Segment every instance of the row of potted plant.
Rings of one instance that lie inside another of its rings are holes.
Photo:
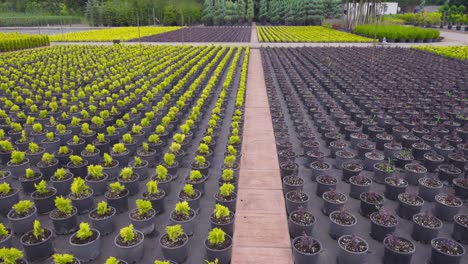
[[[306,247],[297,243],[303,231],[310,236],[317,219],[312,212],[307,210],[307,203],[314,198],[302,190],[307,181],[297,175],[302,164],[293,162],[302,147],[311,167],[311,180],[316,182],[316,194],[323,199],[322,213],[329,215],[330,223],[329,235],[338,240],[342,235],[351,235],[358,218],[345,209],[346,195],[335,190],[340,180],[330,175],[332,166],[324,160],[325,154],[319,140],[323,138],[329,149],[330,155],[336,159],[337,168],[342,169],[342,181],[351,183],[350,197],[361,200],[360,212],[371,219],[371,236],[377,240],[383,241],[387,235],[393,233],[398,225],[398,216],[412,220],[414,216],[413,239],[427,243],[438,236],[436,232],[421,231],[421,224],[428,219],[438,219],[439,216],[451,221],[460,208],[461,200],[452,193],[440,194],[439,201],[434,212],[436,216],[420,213],[424,200],[416,194],[404,191],[410,180],[412,184],[419,184],[418,179],[422,181],[432,180],[432,177],[425,177],[427,170],[423,165],[413,163],[396,165],[405,168],[407,174],[400,178],[394,163],[385,161],[385,156],[374,150],[378,144],[364,141],[377,133],[371,130],[358,135],[349,125],[349,121],[340,119],[338,115],[334,115],[333,108],[323,107],[331,117],[331,122],[323,124],[320,119],[328,116],[315,114],[313,119],[319,134],[309,127],[305,118],[307,110],[320,113],[322,106],[314,103],[313,96],[305,97],[308,93],[300,78],[311,82],[308,71],[315,66],[299,63],[291,64],[289,59],[299,55],[283,51],[271,50],[264,52],[264,57],[273,67],[266,71],[268,93],[283,181],[283,187],[286,197],[286,205],[289,216],[290,237],[296,238],[293,242],[294,253]],[[314,263],[321,248],[318,241],[310,243],[311,238],[303,238],[310,247],[308,251],[309,259],[304,261],[304,255],[296,254],[295,262]],[[363,174],[364,170],[375,170],[374,181],[387,184],[385,194],[379,194],[371,191],[372,180]],[[383,206],[385,198],[399,201],[397,214],[377,209]],[[283,66],[292,77],[288,80],[278,73]],[[296,135],[301,145],[298,152],[290,139]],[[272,77],[269,77],[268,70],[274,71],[279,84],[276,88]],[[351,259],[350,255],[339,260],[346,264]],[[415,246],[408,245],[409,251],[400,253],[414,252]],[[404,157],[410,155],[407,151],[397,154]],[[458,226],[454,224],[453,237],[460,241],[454,232]],[[277,59],[267,53],[283,55]],[[408,240],[401,239],[397,242],[406,245]],[[403,263],[408,263],[408,259],[397,257]],[[410,141],[410,137],[404,137],[399,140],[406,140]],[[355,156],[344,156],[346,151]],[[452,244],[454,249],[458,249],[459,244]],[[384,259],[397,260],[388,257],[386,252]],[[460,255],[455,254],[454,259],[461,259]],[[424,192],[424,187],[420,187],[420,192]],[[288,123],[293,125],[292,129],[288,127]],[[438,176],[444,172],[444,166]],[[296,94],[302,102],[296,99]],[[463,249],[457,253],[463,254]],[[349,146],[351,151],[345,149]],[[431,198],[435,199],[437,193]],[[294,75],[295,70],[298,74]]]

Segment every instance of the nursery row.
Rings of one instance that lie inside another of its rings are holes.
[[[468,46],[415,46],[413,48],[438,54],[442,56],[454,58],[464,60],[468,60]]]
[[[19,50],[32,48],[44,46],[49,46],[49,37],[45,35],[24,35],[16,33],[4,33],[0,32],[0,52],[5,52]]]
[[[79,261],[97,263],[151,263],[156,260],[168,260],[160,263],[201,263],[206,260],[229,264],[231,258],[243,122],[245,87],[249,49],[238,47],[149,46],[144,48],[120,45],[109,47],[76,46],[54,47],[29,53],[5,54],[0,69],[2,73],[0,121],[0,154],[2,169],[0,176],[0,211],[1,217],[0,244],[12,251],[0,251],[0,258],[18,258],[23,257],[14,248],[24,250],[24,260],[42,261],[50,258],[55,252],[72,254],[53,256],[57,263],[75,263]]]
[[[208,42],[206,43],[215,42],[250,42],[251,34],[251,27],[186,27],[179,30],[169,32],[161,34],[149,36],[138,39],[132,40],[136,42],[138,41],[149,42]]]
[[[468,168],[466,161],[468,130],[464,99],[467,95],[466,83],[468,79],[465,62],[413,50],[394,48],[308,48],[288,49],[269,48],[262,50],[265,75],[285,199],[294,260],[296,264],[331,263],[350,264],[365,263],[419,263],[429,260],[431,264],[460,263],[466,256],[464,244],[468,244],[468,211],[464,202],[468,200],[468,181],[463,174]]]
[[[141,37],[155,35],[163,33],[180,29],[182,27],[153,27],[123,27],[104,29],[92,30],[84,31],[72,32],[61,34],[51,35],[50,37],[51,41],[64,42],[99,42],[119,40],[122,41],[126,41],[134,39]]]
[[[59,16],[35,15],[20,13],[2,13],[0,17],[0,27],[27,27],[40,26],[63,25],[79,24],[82,22],[82,18],[77,16]]]
[[[258,38],[260,42],[373,42],[373,39],[352,34],[320,26],[261,26],[257,28]]]
[[[398,25],[359,25],[355,27],[354,32],[361,35],[374,38],[381,40],[385,37],[388,42],[432,42],[439,41],[440,31],[433,29],[427,29],[415,27],[409,27]]]

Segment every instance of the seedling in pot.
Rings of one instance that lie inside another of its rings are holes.
[[[230,155],[224,158],[224,169],[236,169],[237,167],[236,160],[236,156],[232,155]]]
[[[153,208],[151,202],[146,200],[141,199],[137,199],[136,202],[138,216],[143,219],[148,217],[152,214],[150,214]]]
[[[21,151],[13,151],[11,157],[11,163],[14,165],[18,165],[23,164],[24,160],[25,162],[25,157],[26,153]]]
[[[122,137],[122,142],[125,144],[130,144],[134,143],[134,140],[131,134],[129,133],[125,134]],[[115,152],[118,153],[120,152]]]
[[[76,167],[80,166],[84,164],[84,162],[83,158],[77,155],[71,155],[70,158],[71,164]]]
[[[121,154],[127,151],[127,150],[124,144],[120,143],[118,143],[113,145],[112,150],[115,154]]]
[[[168,170],[162,165],[158,165],[156,168],[156,178],[160,181],[166,181],[168,178]]]
[[[71,264],[78,263],[73,255],[69,254],[54,254],[53,257],[53,263],[56,264]]]
[[[205,155],[209,154],[210,150],[207,144],[201,143],[200,144],[198,148],[198,154]]]
[[[234,171],[231,169],[224,169],[222,173],[222,181],[227,183],[231,183],[235,180],[234,177]]]
[[[76,198],[80,198],[87,197],[90,195],[90,188],[85,182],[82,178],[77,177],[76,179],[75,177],[71,186],[71,193],[72,197]]]
[[[176,165],[175,159],[175,155],[170,153],[165,153],[164,156],[164,161],[165,165],[169,166],[167,167],[172,167]]]
[[[27,263],[23,261],[24,262],[19,261],[23,258],[24,254],[22,251],[12,247],[13,248],[8,248],[4,247],[0,249],[0,258],[3,262],[1,263],[8,264]]]
[[[103,167],[99,165],[89,165],[87,169],[88,173],[88,174],[92,179],[97,180],[103,179],[105,175],[104,175],[103,171]]]
[[[27,168],[25,172],[25,179],[33,179],[37,177],[38,177],[39,173],[38,175],[33,169],[29,168]]]

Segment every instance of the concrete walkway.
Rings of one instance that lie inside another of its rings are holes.
[[[289,236],[284,198],[283,194],[275,141],[267,96],[261,57],[259,49],[252,49],[248,69],[246,103],[242,156],[240,168],[240,174],[232,259],[231,264],[292,264],[291,246]]]
[[[254,22],[253,21],[251,28],[251,44],[258,44],[259,42],[258,38],[257,31],[256,23]]]

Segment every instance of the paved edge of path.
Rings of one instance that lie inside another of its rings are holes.
[[[250,56],[248,70],[244,129],[243,136],[242,156],[241,160],[235,226],[233,251],[231,264],[293,264],[286,212],[275,142],[268,101],[260,50],[252,48]]]
[[[258,44],[259,42],[257,32],[257,27],[255,22],[253,22],[251,28],[251,44]]]

